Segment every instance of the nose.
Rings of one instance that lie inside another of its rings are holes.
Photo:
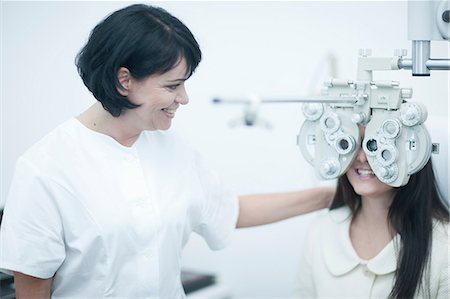
[[[360,147],[358,152],[357,155],[357,160],[360,162],[367,162],[367,157],[362,147]]]
[[[178,93],[176,98],[175,101],[180,104],[183,105],[185,105],[189,103],[189,98],[185,88],[184,84],[183,84],[180,89],[179,93]]]

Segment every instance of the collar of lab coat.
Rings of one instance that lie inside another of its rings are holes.
[[[325,230],[322,239],[322,247],[325,263],[332,274],[336,276],[344,275],[352,270],[360,264],[366,265],[370,271],[378,275],[384,275],[395,271],[397,266],[397,250],[400,244],[398,234],[388,243],[378,255],[368,261],[360,258],[355,251],[351,242],[349,232],[351,220],[351,210],[347,207],[343,207],[329,212],[332,226]]]

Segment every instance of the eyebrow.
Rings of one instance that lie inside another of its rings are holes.
[[[167,80],[168,83],[177,83],[182,82],[187,80],[187,78],[178,78],[180,79]]]

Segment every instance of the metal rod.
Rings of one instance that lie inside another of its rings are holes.
[[[426,63],[427,68],[431,70],[450,70],[450,59],[429,59]]]
[[[430,59],[430,41],[424,40],[412,40],[412,72],[413,76],[429,76],[430,74],[429,70],[426,65],[426,61]]]
[[[408,70],[412,69],[412,59],[408,58],[401,58],[399,61],[398,65],[400,69],[408,69]]]
[[[427,60],[426,65],[429,70],[450,70],[450,59],[431,59]],[[399,62],[399,68],[402,69],[412,69],[412,59],[408,58],[401,58]]]
[[[348,103],[353,104],[357,102],[357,97],[306,97],[308,98],[286,99],[278,99],[280,100],[272,99],[262,99],[254,102],[258,103]],[[252,99],[228,99],[214,98],[212,103],[240,104],[245,103],[252,103]]]

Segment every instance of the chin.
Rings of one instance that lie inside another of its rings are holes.
[[[357,186],[354,186],[354,189],[357,194],[363,197],[372,197],[389,196],[393,192],[393,188],[392,187],[387,185],[380,182],[380,184],[367,185],[361,184]]]
[[[369,197],[374,196],[378,193],[376,192],[371,191],[373,190],[368,190],[366,189],[362,190],[358,189],[358,190],[355,189],[356,194],[357,194],[362,197]]]
[[[171,124],[169,124],[167,125],[160,126],[156,129],[163,131],[169,130],[171,128]]]
[[[146,130],[160,131],[164,131],[169,130],[172,124],[171,122],[164,121],[158,121],[160,122],[155,122],[149,123],[147,128]]]

